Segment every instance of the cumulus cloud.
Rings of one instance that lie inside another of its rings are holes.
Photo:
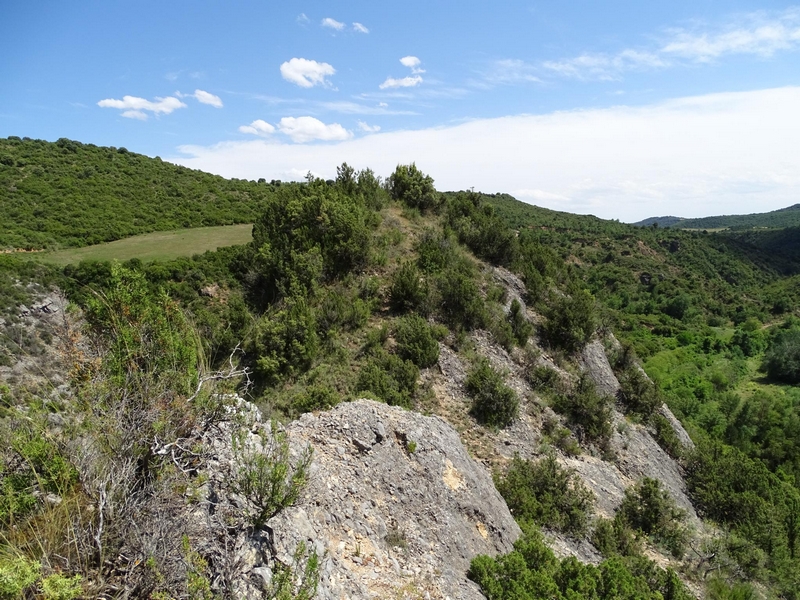
[[[200,103],[205,104],[212,106],[216,108],[223,108],[223,103],[220,97],[205,91],[197,89],[194,94],[195,99],[199,101]]]
[[[528,200],[547,207],[633,222],[652,215],[675,214],[686,217],[767,211],[795,204],[800,193],[800,144],[800,121],[796,116],[800,98],[800,87],[783,88],[682,98],[646,106],[581,110],[476,120],[452,126],[410,131],[379,132],[328,145],[297,145],[260,140],[223,143],[212,147],[183,146],[184,157],[171,159],[181,164],[227,176],[250,179],[277,176],[263,173],[266,164],[275,174],[293,169],[311,170],[331,179],[342,160],[389,175],[397,164],[414,162],[433,177],[439,190],[472,188],[488,192],[515,191]]]
[[[328,86],[331,84],[326,78],[335,74],[336,70],[330,64],[302,58],[294,58],[281,64],[280,69],[281,74],[284,79],[301,87],[310,88],[316,85]]]
[[[175,110],[181,108],[185,108],[187,105],[175,97],[156,98],[155,101],[150,101],[143,98],[125,95],[121,100],[115,99],[103,99],[96,104],[100,107],[121,109],[123,117],[141,120],[146,120],[148,117],[147,111],[156,115],[165,114],[169,114]]]
[[[293,142],[302,143],[318,140],[325,141],[341,141],[346,140],[352,137],[352,133],[338,123],[326,124],[316,118],[308,116],[300,117],[285,117],[280,120],[278,127],[280,132],[290,137]]]
[[[263,136],[267,136],[275,132],[275,127],[264,120],[259,119],[250,123],[250,125],[244,125],[239,127],[238,130],[243,133]]]
[[[365,33],[365,34],[369,33],[369,29],[367,27],[362,24],[358,22],[353,22],[353,27],[354,31],[361,33]]]
[[[423,82],[422,76],[416,75],[397,79],[397,78],[388,77],[379,87],[381,89],[388,89],[406,87],[414,87]]]
[[[414,56],[407,56],[400,59],[400,63],[407,67],[412,69],[412,73],[416,74],[425,73],[425,70],[420,68],[421,61],[418,57]]]
[[[329,28],[339,31],[343,30],[346,26],[345,23],[337,21],[332,18],[328,17],[321,20],[321,26]]]
[[[381,127],[376,125],[370,125],[362,121],[358,121],[358,125],[359,129],[365,132],[370,133],[376,133],[380,131]]]

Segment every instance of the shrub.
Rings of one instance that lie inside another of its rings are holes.
[[[425,319],[417,315],[408,315],[398,320],[396,324],[394,334],[397,344],[397,354],[402,358],[410,361],[420,368],[430,367],[438,362],[439,352],[439,345],[433,334],[432,329]]]
[[[602,447],[609,441],[612,433],[611,420],[611,401],[610,397],[599,394],[596,390],[594,383],[587,377],[583,375],[572,393],[555,396],[553,407],[556,411],[566,416],[570,423],[579,432],[579,437],[583,437],[590,441],[599,443]]]
[[[543,326],[544,337],[551,346],[573,352],[582,348],[593,334],[596,326],[596,319],[594,305],[594,299],[588,291],[573,286],[570,294],[557,297],[550,305],[545,312],[545,322]]]
[[[528,322],[521,305],[517,299],[513,299],[511,303],[508,318],[509,323],[515,339],[518,345],[524,348],[527,343],[528,339],[532,332],[532,325]]]
[[[423,212],[434,208],[438,202],[438,195],[434,187],[433,179],[429,176],[424,174],[413,163],[409,165],[398,165],[388,180],[388,188],[390,196],[394,199],[402,202],[410,207],[418,209]]]
[[[439,294],[439,312],[443,320],[454,328],[462,328],[466,330],[470,330],[482,327],[487,322],[486,310],[477,285],[474,278],[470,272],[458,269],[448,269],[437,276],[437,287]]]
[[[414,396],[419,370],[413,362],[388,353],[383,350],[379,350],[360,371],[356,386],[356,392],[369,392],[388,404],[406,407],[410,407]]]
[[[800,329],[792,329],[778,332],[771,341],[766,351],[761,368],[770,378],[792,384],[800,383]]]
[[[25,597],[24,592],[36,582],[40,576],[41,566],[39,562],[33,562],[23,557],[20,556],[7,559],[0,559],[0,600],[14,600]]]
[[[256,356],[256,373],[263,377],[267,383],[275,383],[282,377],[295,375],[309,368],[318,351],[319,344],[316,329],[316,320],[314,312],[308,305],[307,301],[301,297],[289,299],[283,306],[264,317],[257,323],[252,337],[248,345],[248,352]]]
[[[515,392],[504,384],[503,378],[498,372],[494,370],[485,358],[480,358],[468,374],[465,383],[467,392],[473,399],[470,413],[480,422],[491,427],[504,427],[510,424],[517,417],[519,401]]]
[[[456,248],[457,244],[452,238],[432,229],[425,229],[422,234],[416,246],[417,258],[417,263],[420,269],[426,273],[435,273],[440,271],[452,264],[457,260]]]
[[[601,518],[597,520],[591,539],[592,543],[603,556],[607,558],[615,555],[626,556],[640,555],[642,551],[642,546],[634,531],[630,526],[619,514],[612,519]]]
[[[531,520],[537,524],[577,536],[583,535],[587,529],[589,515],[594,502],[594,494],[588,490],[574,471],[562,468],[553,456],[548,456],[538,461],[524,460],[515,455],[505,475],[497,479],[496,485],[517,520]]]
[[[370,252],[370,218],[362,200],[348,194],[339,186],[327,186],[323,180],[312,180],[302,186],[281,186],[276,193],[267,197],[264,213],[253,225],[253,247],[256,251],[258,269],[266,281],[275,286],[278,295],[289,296],[304,295],[314,290],[319,279],[332,279],[365,265]]]
[[[616,397],[621,401],[627,410],[649,420],[662,405],[663,400],[656,385],[650,381],[643,371],[638,366],[630,366],[619,377],[620,388]]]
[[[244,437],[234,438],[238,467],[233,479],[232,485],[237,492],[249,500],[256,509],[250,516],[255,527],[260,528],[272,517],[285,508],[293,504],[299,497],[308,479],[308,471],[313,455],[313,449],[308,445],[301,453],[299,459],[292,465],[287,435],[272,422],[270,435],[262,435],[260,447],[245,443]]]
[[[426,312],[429,294],[429,288],[427,282],[422,278],[418,268],[413,262],[405,262],[393,273],[389,291],[389,299],[391,308],[398,312],[405,312],[415,310],[421,312]]]
[[[532,389],[537,391],[546,390],[554,390],[561,379],[556,369],[541,365],[543,366],[534,366],[526,370],[525,376]]]
[[[666,490],[662,489],[661,483],[657,480],[646,477],[632,487],[627,489],[622,503],[619,509],[619,513],[626,522],[633,528],[640,531],[649,536],[655,541],[663,543],[676,558],[682,557],[687,541],[687,531],[684,525],[685,518],[685,511],[678,509],[674,501]]]

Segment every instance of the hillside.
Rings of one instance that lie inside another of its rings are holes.
[[[54,142],[11,137],[0,141],[0,250],[78,247],[107,242],[143,233],[197,227],[253,222],[271,189],[268,184],[226,179],[129,152],[124,148],[106,148],[64,139]]]
[[[774,229],[800,226],[800,204],[796,204],[789,207],[765,213],[756,213],[741,215],[724,215],[690,219],[678,217],[652,217],[633,224],[644,227],[657,223],[659,227],[669,227],[685,229],[708,230],[731,229],[750,229],[767,228]]]
[[[60,588],[63,597],[330,598],[342,596],[535,598],[539,588],[552,598],[795,598],[800,576],[796,545],[800,531],[800,399],[793,378],[800,369],[800,333],[795,314],[800,286],[782,274],[795,263],[728,236],[633,226],[536,208],[504,195],[436,191],[431,177],[401,164],[386,180],[342,164],[336,179],[265,188],[249,243],[170,261],[84,262],[59,268],[12,256],[0,257],[0,440],[0,574],[0,595]],[[185,170],[187,189],[209,176]],[[160,162],[137,156],[144,173]]]

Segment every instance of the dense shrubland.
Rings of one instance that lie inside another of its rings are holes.
[[[793,314],[800,292],[792,260],[764,252],[744,238],[631,226],[526,206],[506,196],[436,192],[433,180],[413,165],[402,165],[386,180],[342,164],[335,180],[283,185],[224,180],[121,151],[62,141],[56,144],[12,139],[0,141],[0,188],[8,222],[6,247],[89,244],[150,230],[234,222],[254,222],[253,244],[163,263],[81,263],[59,271],[0,256],[0,310],[4,319],[0,365],[34,353],[41,341],[24,339],[15,327],[14,312],[36,289],[57,282],[86,315],[89,335],[104,360],[75,362],[73,406],[94,445],[91,458],[49,433],[47,413],[70,412],[65,404],[45,402],[36,391],[0,388],[2,440],[0,523],[4,527],[0,569],[12,569],[11,547],[24,560],[12,568],[41,584],[63,571],[65,588],[96,577],[101,562],[121,549],[130,521],[110,512],[99,535],[97,516],[83,510],[104,494],[146,521],[145,501],[172,502],[169,488],[188,484],[155,450],[171,439],[188,439],[221,411],[208,390],[194,392],[210,373],[252,371],[251,396],[270,417],[289,418],[363,395],[408,408],[425,407],[431,393],[419,376],[436,364],[442,343],[465,353],[471,366],[465,384],[475,422],[497,430],[517,419],[520,398],[504,383],[505,374],[469,353],[468,331],[485,328],[497,344],[517,353],[533,335],[558,361],[568,362],[600,328],[615,333],[622,343],[614,366],[622,387],[616,399],[628,418],[645,424],[686,470],[689,492],[700,514],[720,526],[721,533],[708,548],[690,550],[709,557],[707,574],[728,578],[710,583],[711,598],[749,597],[735,581],[756,580],[786,599],[797,597],[800,568],[797,545],[800,520],[800,396],[795,386],[800,376],[800,325]],[[535,597],[533,589],[554,597],[684,598],[686,593],[674,573],[661,570],[641,556],[646,543],[680,556],[689,552],[684,520],[655,481],[645,480],[632,487],[615,518],[591,522],[591,498],[571,474],[546,457],[537,463],[516,459],[496,483],[527,531],[511,555],[477,559],[471,573],[490,598]],[[585,377],[565,386],[556,371],[531,362],[524,376],[569,425],[544,432],[567,454],[580,452],[574,440],[604,452],[611,437],[610,412],[614,399],[599,395]],[[606,559],[598,568],[554,558],[541,541],[536,525],[591,539]],[[542,317],[534,328],[521,304],[492,283],[478,260],[511,270],[525,283],[524,303]],[[697,448],[686,453],[657,409],[665,401],[691,432]],[[84,537],[60,538],[53,523],[64,523]],[[62,508],[48,507],[39,498],[48,492],[63,498]],[[52,558],[56,553],[81,567],[70,570]],[[157,577],[141,585],[158,593]],[[86,471],[99,459],[106,472]],[[188,548],[183,563],[198,565]],[[51,523],[44,541],[39,523]]]

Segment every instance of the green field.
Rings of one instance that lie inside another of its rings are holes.
[[[143,261],[166,260],[198,254],[221,247],[250,243],[252,236],[252,224],[247,224],[197,228],[158,232],[135,236],[112,242],[74,249],[69,249],[44,253],[31,253],[24,256],[39,258],[44,261],[60,265],[72,264],[85,260],[118,260],[122,261],[137,258]]]

